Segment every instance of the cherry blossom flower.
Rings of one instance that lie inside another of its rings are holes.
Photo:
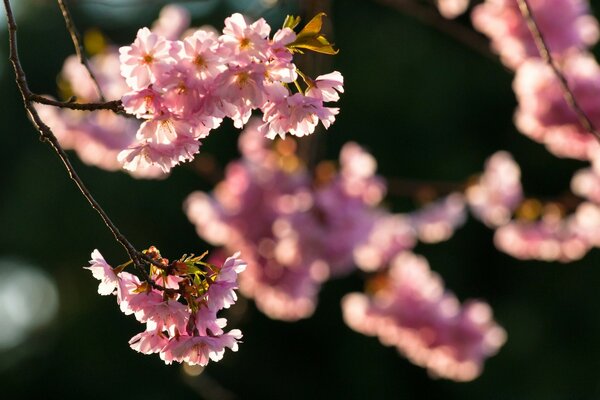
[[[118,279],[112,268],[105,260],[97,249],[92,252],[92,253],[89,267],[83,267],[90,270],[95,278],[101,281],[98,287],[98,293],[101,295],[109,295],[114,293],[118,285]]]
[[[151,32],[148,28],[142,28],[138,32],[135,40],[131,46],[125,46],[120,48],[121,73],[130,87],[135,90],[143,89],[148,85],[153,83],[165,73],[168,69],[170,45],[168,41],[163,37]]]

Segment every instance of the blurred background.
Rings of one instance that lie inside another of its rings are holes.
[[[496,250],[492,242],[493,232],[471,217],[450,241],[434,245],[419,244],[414,252],[424,255],[459,299],[482,298],[492,306],[496,320],[508,331],[508,341],[498,354],[487,361],[483,375],[469,384],[434,379],[376,339],[353,332],[341,321],[340,298],[349,291],[362,291],[363,281],[357,275],[325,283],[314,317],[293,324],[269,319],[257,311],[252,301],[242,300],[228,314],[229,325],[245,332],[240,350],[201,371],[176,365],[167,366],[156,356],[143,356],[129,349],[128,340],[142,329],[137,321],[120,313],[113,299],[96,294],[97,282],[83,268],[95,247],[115,266],[125,261],[127,256],[71,182],[57,157],[39,138],[26,117],[9,67],[7,32],[0,32],[0,116],[3,147],[0,165],[0,383],[2,397],[21,399],[119,398],[140,399],[188,398],[217,399],[389,399],[437,398],[454,399],[600,399],[600,321],[598,293],[600,254],[594,249],[583,260],[567,264],[518,261]],[[435,18],[424,17],[410,7],[393,8],[375,0],[322,2],[328,10],[332,40],[341,53],[327,62],[344,74],[346,84],[337,121],[327,132],[320,132],[319,157],[336,159],[343,142],[356,141],[371,151],[378,160],[380,174],[389,178],[462,182],[481,170],[485,159],[500,148],[511,152],[521,167],[526,194],[549,198],[567,192],[571,175],[585,163],[557,158],[516,131],[511,120],[516,104],[511,88],[512,76],[494,57],[485,56],[440,30]],[[140,249],[156,244],[167,257],[207,249],[181,210],[182,200],[193,190],[210,190],[212,184],[185,167],[175,168],[169,180],[145,181],[83,165],[73,154],[73,162],[92,192],[122,231]],[[51,0],[13,0],[18,21],[21,59],[33,92],[56,94],[56,77],[73,48],[57,5]],[[130,44],[138,28],[150,25],[166,2],[145,0],[82,0],[68,2],[80,32],[99,29],[115,44]],[[280,26],[286,14],[299,13],[299,4],[293,1],[239,0],[209,0],[180,2],[192,12],[194,26],[212,24],[221,30],[224,18],[234,12],[266,18],[273,27]],[[237,157],[236,132],[229,123],[207,139],[202,149],[222,166]],[[389,195],[385,203],[394,211],[409,211],[421,205],[410,197]],[[468,15],[457,21],[468,26]]]

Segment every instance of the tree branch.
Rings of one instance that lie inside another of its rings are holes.
[[[76,54],[79,59],[81,64],[86,68],[90,77],[94,83],[100,101],[104,102],[105,100],[103,93],[97,80],[87,60],[80,36],[74,24],[69,10],[64,0],[57,0],[59,6],[61,10],[65,23],[66,27],[69,32],[75,48]]]
[[[20,61],[17,45],[17,27],[10,3],[10,0],[3,0],[8,26],[10,61],[13,67],[16,82],[29,118],[33,125],[39,133],[41,140],[49,144],[61,160],[74,183],[93,209],[99,214],[105,224],[118,242],[124,248],[131,259],[138,268],[143,270],[141,260],[146,259],[145,255],[138,252],[135,248],[120,231],[89,191],[75,170],[69,158],[49,126],[44,123],[35,108],[33,103],[40,99],[29,90],[26,76]]]
[[[53,100],[34,93],[29,93],[28,100],[38,103],[61,108],[66,108],[75,110],[86,111],[109,110],[119,114],[125,113],[124,111],[121,100],[117,100],[99,103],[79,103],[68,101],[64,102]]]
[[[565,100],[571,109],[575,112],[580,123],[586,130],[594,135],[600,143],[600,134],[596,129],[593,123],[577,102],[572,91],[569,86],[567,80],[558,67],[550,52],[546,42],[538,26],[532,13],[531,8],[527,0],[517,0],[521,12],[533,37],[540,56],[551,68],[558,79]]]

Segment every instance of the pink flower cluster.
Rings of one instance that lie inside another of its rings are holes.
[[[191,193],[184,206],[189,219],[195,224],[200,237],[215,245],[221,245],[229,249],[235,246],[243,251],[248,262],[248,269],[241,278],[240,287],[244,294],[255,299],[258,307],[270,317],[287,320],[303,319],[313,313],[320,284],[330,276],[345,275],[353,269],[352,248],[366,237],[374,222],[373,204],[381,199],[384,189],[380,179],[373,175],[375,163],[373,158],[354,144],[347,145],[342,152],[342,166],[340,174],[319,188],[313,188],[311,179],[294,154],[282,155],[267,149],[265,137],[256,129],[248,129],[240,136],[240,148],[245,158],[228,164],[225,180],[216,186],[213,197],[201,192]],[[258,123],[252,123],[249,127],[256,127]],[[286,141],[279,144],[294,143]]]
[[[555,156],[589,160],[600,157],[600,147],[595,139],[580,123],[577,115],[566,102],[559,80],[550,66],[540,58],[535,43],[516,1],[510,0],[487,0],[482,4],[474,8],[472,15],[474,27],[490,37],[493,49],[499,53],[503,62],[509,67],[516,70],[513,86],[518,102],[518,108],[515,114],[515,124],[523,134],[545,145]],[[533,16],[556,62],[564,75],[579,105],[595,125],[600,124],[600,106],[596,94],[600,88],[600,67],[592,55],[586,50],[597,42],[600,34],[597,20],[590,14],[588,0],[528,0]]]
[[[88,269],[92,271],[93,276],[100,281],[98,293],[102,295],[115,294],[121,311],[127,315],[133,314],[138,321],[146,324],[146,330],[134,336],[129,342],[132,349],[145,354],[159,353],[161,359],[170,365],[173,361],[204,366],[210,361],[219,361],[223,356],[226,348],[237,351],[238,343],[242,336],[241,331],[236,328],[225,333],[226,319],[216,317],[219,310],[230,307],[236,302],[237,277],[246,267],[246,263],[240,259],[238,253],[226,259],[222,266],[218,267],[202,262],[201,257],[185,256],[180,260],[171,263],[160,255],[157,249],[152,247],[145,253],[156,262],[151,267],[150,277],[159,287],[146,281],[141,281],[134,275],[124,271],[124,266],[113,268],[107,263],[98,250],[94,250]]]
[[[169,39],[146,28],[140,29],[132,45],[120,48],[120,70],[130,90],[122,98],[124,110],[143,120],[133,143],[120,153],[119,159],[127,170],[133,170],[156,164],[166,172],[179,163],[191,160],[199,150],[200,142],[227,117],[233,120],[235,126],[241,128],[246,124],[254,109],[263,111],[263,123],[259,129],[266,137],[284,136],[288,133],[299,137],[313,133],[319,121],[327,128],[334,122],[338,109],[324,106],[325,102],[337,101],[343,89],[343,77],[338,71],[312,79],[301,73],[293,62],[294,46],[298,46],[296,33],[288,26],[279,30],[270,38],[271,27],[262,18],[249,25],[240,13],[226,19],[222,35],[203,29],[195,30],[181,40]],[[307,87],[301,90],[298,80],[299,74]],[[293,82],[296,89],[295,93],[290,89]],[[321,15],[315,17],[320,22]]]
[[[74,150],[85,163],[111,171],[122,169],[122,164],[118,159],[118,154],[134,144],[140,123],[134,119],[125,117],[108,110],[100,110],[92,112],[82,112],[37,104],[36,107],[43,119],[51,128],[64,148]],[[118,47],[108,46],[92,57],[88,61],[105,98],[109,100],[120,99],[130,90],[121,74]],[[76,56],[72,55],[65,60],[59,79],[59,85],[64,94],[73,95],[79,102],[99,102],[100,98],[96,87],[88,72]],[[189,25],[189,15],[185,9],[174,5],[169,5],[164,7],[158,20],[154,23],[153,32],[175,40]],[[155,166],[128,171],[136,178],[159,178],[165,176],[164,172]]]
[[[355,143],[347,143],[341,150],[338,171],[326,163],[317,166],[314,181],[295,154],[293,141],[275,141],[272,149],[268,147],[269,143],[258,129],[260,121],[251,121],[240,137],[239,146],[243,159],[228,164],[224,180],[217,185],[212,195],[201,192],[192,193],[185,202],[184,209],[202,238],[229,251],[234,248],[242,249],[248,262],[248,269],[240,278],[240,291],[254,299],[259,309],[272,318],[294,320],[310,316],[315,308],[320,287],[326,279],[347,274],[357,266],[367,272],[377,271],[383,276],[391,261],[411,266],[391,268],[393,270],[420,265],[423,275],[408,273],[401,284],[419,291],[432,280],[439,283],[439,293],[425,309],[415,303],[407,304],[407,313],[434,323],[432,335],[440,335],[440,342],[401,347],[411,360],[448,379],[469,380],[479,374],[484,358],[493,353],[503,342],[503,331],[491,322],[489,307],[481,302],[470,303],[461,310],[455,298],[445,292],[437,275],[431,273],[423,260],[407,253],[419,240],[430,243],[448,239],[466,220],[466,204],[463,194],[453,193],[412,213],[392,214],[380,205],[386,190],[382,179],[376,175],[376,160]],[[481,190],[490,193],[499,190],[497,181],[482,180]],[[499,156],[500,161],[487,163],[494,166],[493,170],[511,170],[499,164],[511,161],[509,156]],[[386,329],[388,317],[372,321],[373,329]],[[509,198],[488,196],[493,199],[493,207],[500,207],[503,199],[510,203]],[[359,311],[354,307],[355,320],[346,320],[355,330]],[[416,335],[425,335],[426,326],[415,326]],[[447,308],[452,301],[455,305],[453,311]]]
[[[320,120],[327,129],[334,121],[339,109],[323,105],[339,99],[338,92],[343,92],[343,76],[337,71],[312,79],[299,71],[293,62],[293,53],[308,48],[295,42],[297,35],[291,28],[280,29],[269,39],[270,28],[263,18],[249,25],[239,13],[226,19],[222,36],[209,29],[188,30],[190,18],[185,8],[171,5],[164,8],[151,30],[147,28],[140,29],[133,44],[118,49],[109,46],[88,61],[106,99],[121,99],[125,110],[142,121],[124,117],[107,110],[101,110],[90,113],[37,105],[41,115],[55,133],[65,149],[74,149],[84,162],[112,171],[124,168],[137,178],[160,178],[178,163],[190,160],[199,150],[200,142],[227,117],[232,119],[236,127],[242,128],[255,108],[264,112],[261,132],[271,138],[289,134],[301,136],[313,133]],[[65,61],[61,75],[61,88],[65,94],[74,95],[78,101],[97,102],[101,99],[93,81],[74,55]],[[305,85],[304,91],[298,82],[299,73]],[[298,88],[294,94],[289,87]]]
[[[533,59],[524,63],[517,71],[513,86],[519,105],[515,115],[515,122],[519,130],[532,139],[544,144],[555,156],[574,158],[584,160],[592,160],[600,156],[600,147],[594,137],[580,123],[575,113],[565,101],[558,79],[550,67],[541,60]],[[600,123],[600,104],[596,95],[600,89],[600,67],[591,54],[577,53],[564,59],[561,68],[578,103],[595,125]]]
[[[520,179],[521,172],[519,167],[510,154],[504,151],[500,151],[491,156],[486,162],[484,172],[479,178],[477,182],[466,189],[466,197],[473,215],[490,227],[496,227],[506,224],[511,218],[512,214],[523,199],[523,191]]]
[[[427,369],[431,375],[459,381],[468,381],[474,379],[481,373],[485,359],[496,353],[505,341],[505,331],[493,321],[490,306],[479,301],[468,301],[461,306],[455,296],[444,289],[442,280],[438,275],[431,271],[426,259],[405,251],[395,257],[387,275],[376,277],[371,286],[374,292],[372,295],[353,293],[346,295],[342,301],[344,319],[351,328],[366,335],[377,336],[384,345],[395,347],[412,362]]]
[[[572,50],[583,50],[597,42],[599,37],[598,21],[590,13],[588,0],[528,0],[537,24],[553,55],[558,58]],[[491,39],[491,46],[500,56],[503,63],[510,68],[515,69],[527,59],[539,57],[533,38],[515,0],[487,0],[475,7],[471,15],[474,27],[486,35]]]
[[[495,244],[498,249],[516,258],[549,261],[569,262],[580,259],[592,248],[600,245],[600,229],[596,228],[600,222],[600,208],[597,204],[600,200],[600,179],[593,169],[581,170],[572,181],[573,192],[589,199],[580,204],[573,214],[564,217],[561,210],[551,204],[546,207],[534,200],[536,209],[516,219],[512,218],[514,211],[523,204],[523,191],[520,181],[520,168],[507,152],[497,152],[486,161],[485,170],[476,183],[467,188],[466,197],[473,215],[490,227],[496,229],[494,239]]]
[[[124,117],[108,110],[100,110],[93,112],[84,112],[37,104],[36,108],[43,119],[51,128],[64,148],[74,150],[84,163],[112,171],[121,169],[121,164],[117,159],[118,154],[133,143],[139,124],[136,120]],[[119,64],[117,49],[109,47],[89,60],[90,65],[105,96],[109,99],[117,99],[127,92],[125,81],[118,72]],[[71,56],[65,60],[60,78],[62,87],[65,91],[73,94],[79,100],[87,102],[95,102],[100,100],[97,90],[87,70],[80,63],[76,56]],[[132,175],[139,178],[157,178],[165,175],[157,168],[148,168],[131,171]]]
[[[248,270],[241,278],[240,287],[244,294],[255,299],[257,306],[270,317],[291,320],[308,317],[314,310],[319,289],[325,279],[344,275],[355,269],[355,264],[364,270],[371,271],[383,268],[395,254],[415,246],[417,239],[430,242],[445,240],[450,237],[454,229],[463,224],[466,217],[463,196],[454,194],[413,214],[391,214],[379,206],[386,190],[382,179],[375,175],[376,165],[375,159],[354,143],[347,143],[341,150],[339,172],[333,173],[326,180],[314,182],[292,151],[277,152],[266,148],[268,143],[257,127],[260,122],[252,122],[240,137],[240,149],[244,158],[227,166],[225,180],[217,185],[212,196],[201,192],[191,193],[184,206],[189,219],[196,225],[197,233],[209,243],[231,249],[242,249],[248,262]],[[276,142],[276,147],[290,146],[288,141]]]

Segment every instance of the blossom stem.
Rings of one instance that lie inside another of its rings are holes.
[[[569,86],[566,78],[562,73],[552,56],[545,40],[532,13],[531,8],[527,0],[517,0],[521,14],[526,21],[528,27],[532,35],[540,56],[551,68],[558,80],[565,100],[570,108],[575,112],[579,121],[583,128],[594,135],[600,143],[600,132],[598,132],[593,123],[577,102],[573,93]]]
[[[91,68],[85,55],[85,51],[81,39],[80,35],[74,24],[69,10],[64,0],[57,0],[59,7],[61,10],[65,23],[67,29],[71,37],[78,58],[80,62],[86,69],[94,84],[96,90],[101,102],[105,101],[104,95],[96,78]]]

